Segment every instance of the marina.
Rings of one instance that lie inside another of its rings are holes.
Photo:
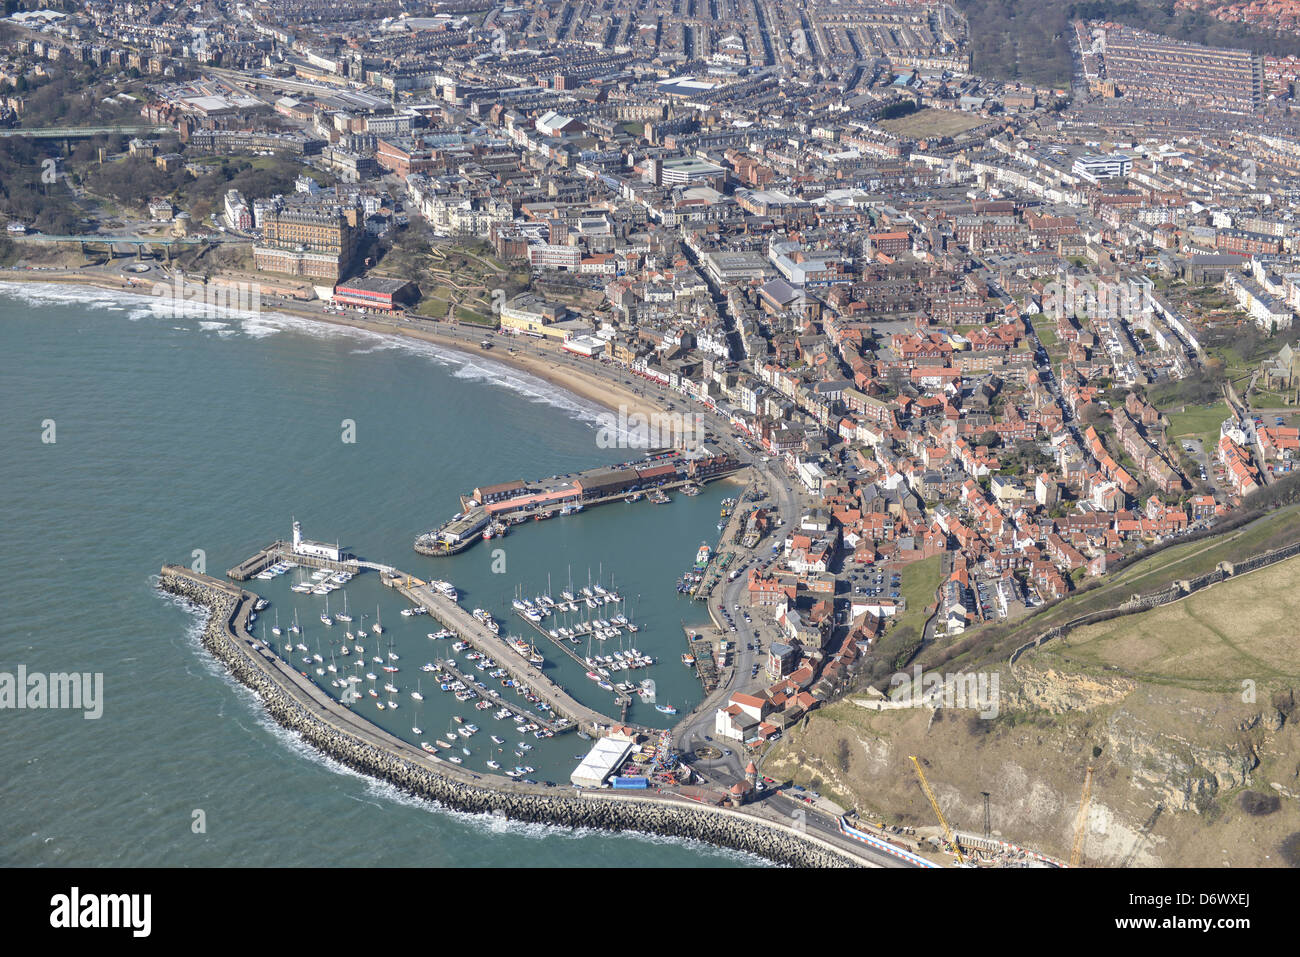
[[[501,763],[484,775],[464,768],[461,753],[471,753],[469,746],[456,744],[475,735],[466,722],[467,736],[443,736],[437,746],[424,742],[419,747],[396,737],[337,702],[262,645],[249,631],[248,615],[257,596],[181,566],[163,566],[159,587],[210,609],[202,642],[241,682],[255,691],[276,721],[298,733],[309,744],[359,772],[387,781],[403,790],[457,809],[565,826],[636,830],[695,838],[764,855],[781,862],[806,866],[873,865],[851,846],[813,835],[760,808],[726,806],[722,800],[708,801],[675,783],[683,779],[663,732],[655,732],[630,765],[635,739],[624,736],[598,739],[573,775],[574,790],[531,780],[527,752],[516,752],[510,769],[498,774]]]
[[[295,522],[292,542],[277,541],[234,568],[228,574],[256,577],[271,566],[314,568],[313,578],[321,582],[376,569],[382,584],[395,590],[410,603],[403,615],[427,614],[444,626],[442,634],[456,638],[455,650],[473,649],[473,653],[490,659],[505,689],[526,689],[535,710],[549,717],[511,706],[512,713],[522,713],[528,722],[551,734],[579,728],[599,737],[616,724],[624,725],[629,697],[621,691],[615,702],[622,707],[618,721],[580,703],[543,672],[544,658],[530,645],[528,655],[522,654],[511,636],[502,637],[491,616],[480,608],[471,613],[460,606],[455,586],[443,580],[425,581],[389,566],[363,561],[337,547],[303,540],[299,524]],[[378,640],[383,631],[377,608],[371,636],[367,636],[364,619],[350,647],[344,642],[343,655],[352,654],[353,676],[335,680],[342,704],[351,705],[365,698],[356,688],[364,676],[370,685],[366,693],[385,711],[399,707],[392,678],[399,670],[398,657],[390,648],[386,656],[371,652],[371,664],[380,666],[389,677],[383,689],[390,696],[381,701],[377,670],[361,671],[366,650],[360,639]],[[454,680],[464,686],[453,691],[464,704],[479,699],[505,703],[505,694],[457,668]],[[323,658],[320,651],[303,657],[302,664],[324,678]],[[573,661],[586,667],[586,663],[560,641],[554,641]],[[608,597],[611,593],[599,585],[586,591]],[[438,665],[449,672],[454,667],[445,656]],[[553,640],[544,628],[537,629],[545,638]],[[305,647],[300,642],[295,647],[300,653]]]

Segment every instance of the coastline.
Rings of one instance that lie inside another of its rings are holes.
[[[320,308],[298,307],[284,301],[262,308],[263,312],[316,321],[335,326],[426,342],[469,356],[476,356],[521,371],[613,412],[616,417],[622,412],[629,416],[639,414],[647,418],[670,413],[651,396],[637,393],[623,384],[601,375],[595,368],[588,372],[559,365],[554,355],[537,340],[524,340],[498,336],[493,331],[469,325],[453,325],[443,320],[413,320],[327,314]],[[0,282],[68,285],[130,293],[152,300],[148,291],[155,283],[143,280],[133,282],[95,273],[61,270],[35,275],[26,270],[0,269]],[[488,352],[467,339],[480,339],[485,336],[494,338],[493,348]],[[464,330],[468,338],[462,339],[450,333],[451,329]],[[503,343],[512,343],[517,351],[511,354],[501,348]]]

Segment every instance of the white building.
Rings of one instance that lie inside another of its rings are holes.
[[[597,788],[602,787],[618,767],[622,765],[634,746],[634,742],[627,738],[613,735],[596,740],[588,754],[570,776],[571,783],[580,787]]]
[[[1083,179],[1095,184],[1105,179],[1128,176],[1132,169],[1132,159],[1125,154],[1114,154],[1102,155],[1091,154],[1081,156],[1074,161],[1071,171]]]
[[[325,559],[329,561],[338,562],[343,561],[343,553],[338,544],[332,545],[303,539],[299,522],[294,520],[292,532],[292,550],[295,555]]]

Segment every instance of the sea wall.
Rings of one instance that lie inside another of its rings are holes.
[[[226,666],[232,675],[260,696],[270,716],[332,759],[358,772],[387,781],[406,792],[464,812],[498,814],[520,821],[617,831],[626,830],[700,840],[710,844],[752,853],[782,864],[799,867],[845,867],[864,863],[813,836],[730,809],[691,805],[661,797],[609,797],[589,791],[571,795],[508,781],[488,785],[476,776],[423,767],[422,757],[407,757],[331,720],[333,707],[345,712],[340,704],[315,702],[286,678],[274,673],[268,662],[260,662],[248,642],[239,637],[238,622],[245,599],[238,588],[176,566],[163,567],[158,587],[210,611],[201,639],[205,648]]]
[[[1079,616],[1046,631],[1015,649],[1010,656],[1009,663],[1013,666],[1024,653],[1051,640],[1065,636],[1077,628],[1106,621],[1120,616],[1140,613],[1187,597],[1203,589],[1223,581],[1300,555],[1300,541],[1236,562],[1222,562],[1212,571],[1189,580],[1179,580],[1163,589],[1133,596],[1120,605]]]

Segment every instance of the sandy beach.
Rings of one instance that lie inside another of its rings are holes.
[[[561,357],[558,347],[542,340],[501,336],[480,327],[437,320],[410,320],[374,315],[326,313],[322,302],[296,304],[278,300],[263,304],[263,311],[355,328],[379,334],[417,339],[515,368],[624,416],[642,415],[648,419],[669,414],[666,406],[631,374],[601,365],[598,360]],[[156,281],[149,279],[127,280],[108,275],[68,270],[37,271],[0,269],[0,281],[35,283],[55,283],[133,292],[147,298]],[[638,384],[629,386],[613,378],[620,373]],[[491,350],[484,350],[479,344],[486,337],[493,342]],[[589,370],[576,366],[578,362],[591,365]]]

